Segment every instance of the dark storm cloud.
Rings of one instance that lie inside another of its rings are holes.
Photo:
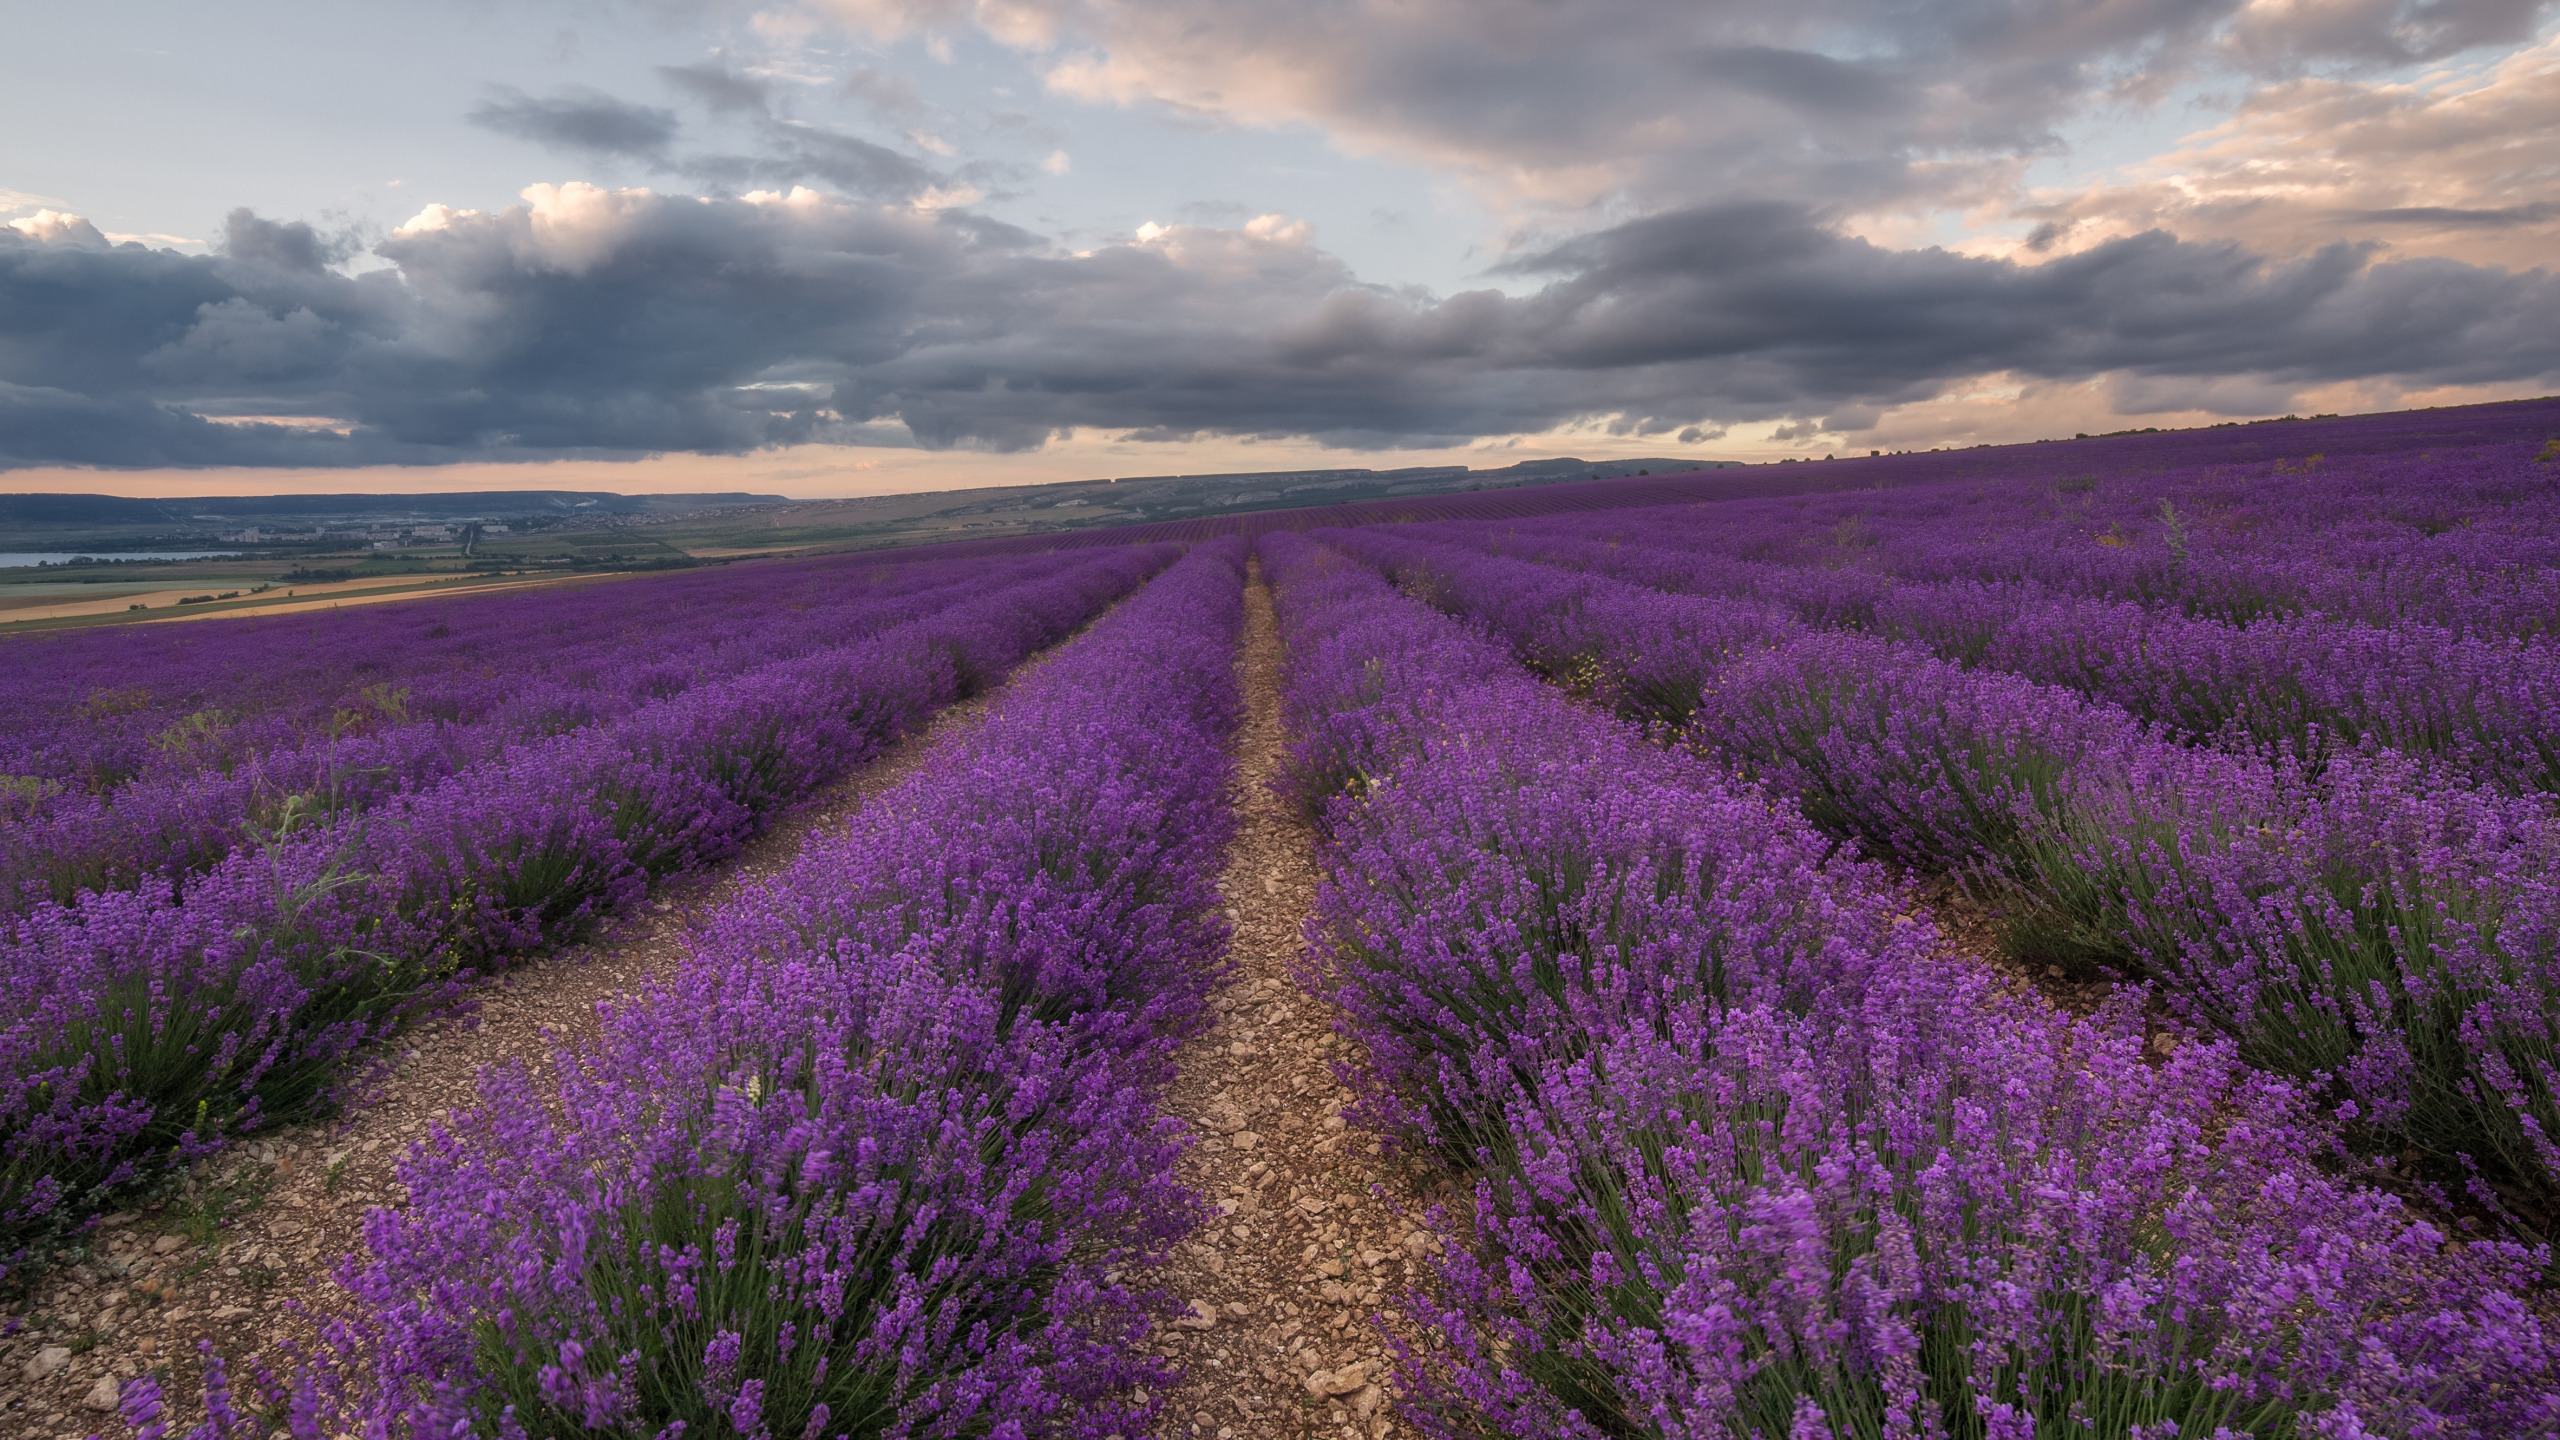
[[[2425,259],[2385,263],[2347,246],[2277,265],[2238,248],[2143,234],[2036,268],[1933,251],[1895,252],[1826,232],[1799,209],[1757,206],[1693,211],[1627,225],[1523,263],[1553,282],[1524,298],[1483,291],[1427,301],[1282,271],[1258,285],[1232,274],[1143,273],[1152,251],[1119,252],[1108,271],[1050,264],[1006,272],[994,296],[1038,323],[942,336],[859,374],[851,387],[937,443],[1009,443],[1064,425],[1129,426],[1169,437],[1205,433],[1312,434],[1368,446],[1455,440],[1612,416],[1639,434],[1815,413],[1867,424],[1878,406],[1927,398],[1957,379],[1999,370],[2067,380],[2119,371],[2166,380],[2254,374],[2284,386],[2390,374],[2440,384],[2560,374],[2560,281]],[[1097,291],[1160,296],[1143,325],[1095,311]],[[1204,292],[1212,284],[1250,305],[1257,327],[1235,337]]]
[[[2264,390],[2362,377],[2447,385],[2560,376],[2560,279],[2438,260],[2385,260],[2351,245],[2275,262],[2239,247],[2139,234],[2037,266],[1875,246],[1825,229],[1806,209],[1772,204],[1694,209],[1622,225],[1515,263],[1533,293],[1472,292],[1441,298],[1365,285],[1299,235],[1185,226],[1150,242],[1070,255],[998,223],[817,196],[725,202],[565,186],[497,215],[439,213],[376,247],[392,267],[350,277],[316,264],[331,242],[303,228],[235,215],[226,254],[42,245],[0,229],[0,453],[10,464],[337,464],[745,449],[819,439],[1019,449],[1069,426],[1161,435],[1302,434],[1358,445],[1430,443],[1597,419],[1642,434],[1822,414],[1843,427],[1986,371],[2068,380],[2113,373],[2168,394],[2185,382],[2250,377]],[[349,433],[206,421],[200,416],[334,416]]]
[[[677,136],[677,117],[669,110],[638,105],[581,87],[551,97],[533,97],[512,89],[502,89],[497,97],[476,107],[467,118],[477,126],[546,146],[595,154],[649,159],[661,156]]]
[[[276,222],[263,219],[244,207],[231,212],[226,218],[222,252],[236,264],[269,266],[282,270],[318,274],[356,254],[356,245],[346,236],[325,235],[305,222]]]
[[[1520,303],[1541,354],[1578,370],[1737,360],[1796,368],[1808,393],[1886,394],[1898,378],[2008,370],[2065,379],[2119,370],[2168,375],[2260,374],[2300,383],[2403,373],[2446,383],[2536,376],[2560,368],[2560,338],[2543,332],[2560,310],[2560,279],[2422,258],[2376,263],[2372,248],[2341,244],[2277,264],[2231,243],[2193,243],[2151,231],[2035,266],[1970,258],[1938,250],[1896,251],[1830,233],[1783,206],[1753,206],[1693,211],[1638,221],[1517,263],[1512,269],[1561,277],[1538,295]]]

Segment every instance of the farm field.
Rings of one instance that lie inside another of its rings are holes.
[[[610,572],[569,575],[537,572],[529,574],[447,575],[390,574],[340,581],[298,582],[289,586],[261,578],[233,583],[243,588],[222,588],[219,581],[173,586],[115,587],[115,594],[97,595],[98,586],[14,587],[21,592],[0,603],[0,623],[26,630],[112,624],[163,624],[250,612],[263,618],[335,608],[508,589],[530,589],[619,577]]]
[[[2560,438],[2552,406],[2316,422],[2097,440],[1566,486],[697,570],[556,590],[0,638],[0,1255],[0,1434],[1204,1437],[2508,1436],[2560,1425]]]

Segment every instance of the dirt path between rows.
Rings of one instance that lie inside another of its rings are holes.
[[[1392,1433],[1376,1317],[1398,1320],[1391,1307],[1435,1241],[1401,1216],[1420,1212],[1371,1139],[1346,1125],[1332,1067],[1343,1055],[1329,1004],[1302,988],[1304,933],[1317,881],[1314,829],[1271,790],[1283,755],[1279,683],[1280,650],[1271,596],[1256,567],[1248,590],[1246,632],[1239,665],[1247,706],[1231,800],[1239,821],[1220,884],[1236,934],[1231,981],[1214,997],[1220,1023],[1181,1052],[1168,1107],[1195,1127],[1183,1178],[1223,1213],[1178,1252],[1167,1279],[1192,1312],[1159,1335],[1158,1351],[1183,1369],[1184,1389],[1168,1398],[1159,1435],[1239,1440],[1343,1435],[1369,1440]]]
[[[362,1219],[370,1208],[402,1201],[394,1164],[450,1107],[469,1104],[484,1066],[516,1060],[548,1080],[553,1044],[595,1032],[598,1004],[671,973],[695,921],[796,860],[808,836],[840,829],[868,798],[895,784],[991,704],[1000,689],[943,709],[928,726],[780,822],[724,864],[673,882],[599,943],[531,960],[477,991],[469,1008],[431,1022],[399,1040],[399,1059],[343,1120],[281,1131],[200,1166],[179,1200],[158,1210],[107,1217],[85,1262],[56,1269],[0,1339],[0,1436],[52,1439],[123,1433],[113,1409],[122,1384],[158,1370],[178,1430],[200,1420],[198,1340],[209,1340],[233,1366],[273,1355],[281,1343],[308,1346],[317,1329],[312,1315],[341,1294],[330,1274],[340,1258],[360,1249]]]

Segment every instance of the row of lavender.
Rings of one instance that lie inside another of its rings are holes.
[[[2428,490],[2426,505],[2467,518],[2451,530],[2332,523],[2358,509],[2352,486],[2327,510],[2306,512],[2308,480],[2259,481],[2286,503],[2265,503],[2244,487],[2251,511],[2221,510],[2211,534],[2109,547],[2077,506],[2065,522],[2034,519],[2035,495],[1998,496],[2030,517],[1990,513],[1984,496],[1917,493],[1804,502],[1785,515],[1751,504],[1544,526],[1431,526],[1434,537],[1675,591],[1772,601],[1814,627],[1859,629],[1925,644],[1945,658],[2070,686],[2193,736],[2316,754],[2331,743],[2373,740],[2413,754],[2439,757],[2488,784],[2560,793],[2560,642],[2546,632],[2560,609],[2504,617],[2479,596],[2560,584],[2560,529],[2548,520],[2557,473],[2525,462],[2499,471],[2499,482]],[[2407,503],[2406,475],[2376,464],[2374,504]],[[2199,477],[2145,477],[2120,489],[2185,486],[2192,506]],[[2225,617],[2245,590],[2266,613],[2240,625]],[[2531,551],[2485,557],[2490,539]],[[1858,526],[1854,544],[1837,543],[1842,525]]]
[[[263,831],[338,816],[432,784],[528,739],[613,720],[686,689],[851,641],[924,616],[984,587],[990,563],[793,566],[725,573],[717,586],[688,577],[558,595],[514,595],[415,607],[373,607],[336,616],[162,627],[187,636],[130,635],[110,672],[124,683],[98,687],[95,659],[116,653],[82,633],[78,650],[44,637],[12,645],[11,694],[0,701],[11,729],[0,792],[0,911],[146,881],[178,885]],[[1075,563],[1059,556],[1017,561],[1006,583],[1039,578]]]
[[[2291,471],[2370,456],[2467,452],[2560,459],[2560,398],[2400,413],[2214,426],[2199,430],[2085,437],[2073,442],[1914,452],[1832,463],[1716,467],[1709,470],[1258,512],[951,544],[951,551],[990,554],[1093,544],[1167,541],[1190,543],[1219,536],[1432,520],[1551,519],[1586,513],[1844,491],[1879,492],[1918,486],[2049,484],[2062,475],[2074,489],[2092,477],[2183,470]]]
[[[1946,659],[2069,686],[2198,739],[2315,753],[2330,745],[2371,740],[2414,754],[2439,757],[2481,780],[2514,789],[2560,793],[2560,641],[2473,636],[2419,621],[2380,626],[2321,615],[2278,615],[2239,625],[2138,604],[2055,592],[2032,583],[1900,582],[1867,571],[1793,568],[1670,548],[1673,536],[1655,533],[1652,544],[1625,544],[1529,534],[1484,535],[1434,528],[1435,537],[1681,593],[1758,599],[1781,607],[1809,626],[1860,630],[1923,644]]]
[[[652,882],[728,854],[780,811],[859,763],[930,713],[1064,635],[1174,558],[1169,546],[1085,554],[1072,567],[1005,587],[872,636],[699,686],[611,721],[521,745],[424,789],[233,852],[176,894],[160,889],[86,893],[70,904],[42,903],[0,930],[0,1240],[9,1247],[68,1222],[160,1163],[192,1159],[244,1130],[322,1104],[354,1048],[450,990],[470,971],[570,937],[642,896]]]
[[[2300,470],[2260,467],[2125,472],[2100,476],[1823,495],[1569,517],[1476,529],[1677,546],[1734,560],[1851,571],[1872,581],[2027,583],[2062,593],[2133,602],[2241,623],[2270,615],[2315,613],[2383,625],[2415,620],[2480,635],[2532,636],[2560,626],[2560,463],[2509,450],[2386,456]]]
[[[1375,1119],[1479,1172],[1471,1247],[1455,1247],[1421,1313],[1433,1333],[1404,1362],[1410,1418],[1438,1436],[2537,1434],[2560,1422],[2560,1352],[2517,1295],[2544,1257],[2498,1242],[2453,1245],[2390,1198],[2327,1174],[2334,1131],[2307,1094],[2244,1067],[2229,1042],[2191,1044],[2155,1066],[2130,1002],[2078,1021],[1950,959],[1900,891],[1755,788],[1530,680],[1500,643],[1400,598],[1373,573],[1294,537],[1269,537],[1263,551],[1281,591],[1296,794],[1327,822],[1320,965],[1373,1059],[1365,1100]]]
[[[1225,938],[1213,885],[1228,829],[1226,737],[1239,714],[1232,651],[1242,616],[1242,542],[1197,548],[1138,596],[1015,684],[981,722],[779,875],[706,922],[676,978],[625,1003],[592,1045],[562,1053],[557,1107],[518,1070],[492,1075],[481,1098],[404,1164],[411,1205],[372,1216],[368,1261],[345,1274],[364,1311],[334,1334],[341,1383],[268,1394],[292,1434],[1104,1435],[1141,1433],[1168,1378],[1137,1346],[1159,1301],[1144,1279],[1200,1208],[1174,1179],[1175,1133],[1158,1109],[1174,1046],[1200,1029]],[[272,1422],[240,1414],[217,1374],[210,1436],[264,1436]],[[158,1395],[135,1386],[127,1418],[151,1425]]]
[[[2354,749],[2303,759],[2191,748],[2105,703],[1997,671],[1965,670],[1911,646],[1862,635],[1810,632],[1768,604],[1670,594],[1375,530],[1331,538],[1443,606],[1486,623],[1526,660],[1635,718],[1676,727],[1688,745],[1796,802],[1816,824],[1908,865],[1955,873],[2005,910],[2009,944],[2032,959],[2101,965],[2153,980],[2183,1019],[2239,1043],[2248,1062],[2320,1087],[2373,1152],[2415,1151],[2477,1200],[2547,1227],[2560,1176],[2560,829],[2546,800],[2479,788],[2391,750]]]
[[[517,700],[517,688],[616,665],[615,646],[654,640],[701,650],[752,639],[793,613],[855,599],[873,600],[962,581],[986,569],[983,563],[833,557],[809,562],[740,566],[650,577],[639,593],[615,582],[413,600],[211,625],[163,623],[16,637],[12,653],[26,658],[0,679],[0,712],[13,717],[12,732],[0,740],[0,772],[78,782],[95,775],[109,788],[153,756],[153,739],[194,712],[214,709],[242,722],[283,717],[306,727],[355,702],[363,684],[412,691],[412,709],[422,717],[468,720]]]

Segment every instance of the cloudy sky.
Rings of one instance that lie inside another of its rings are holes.
[[[1651,455],[1757,459],[2551,393],[2560,379],[2560,3],[2530,0],[783,0],[336,0],[128,1],[20,13],[0,54],[0,488],[155,493],[558,486],[836,493],[1180,471]]]

